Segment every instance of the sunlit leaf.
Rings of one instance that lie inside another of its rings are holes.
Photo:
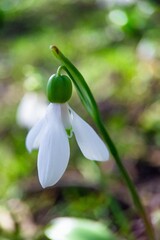
[[[48,238],[52,240],[102,240],[115,240],[114,236],[108,228],[104,224],[94,221],[85,219],[71,218],[66,217],[64,218],[58,218],[52,221],[50,225],[46,230],[45,233]]]

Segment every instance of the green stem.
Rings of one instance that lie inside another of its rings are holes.
[[[97,105],[93,96],[89,88],[82,75],[81,74],[71,62],[61,53],[57,47],[53,46],[51,46],[51,49],[56,58],[63,63],[64,66],[63,67],[70,77],[75,85],[76,89],[77,88],[79,96],[83,103],[86,102],[85,106],[90,115],[95,119],[96,116],[99,115]],[[77,80],[78,78],[78,82]]]
[[[57,75],[60,76],[61,74],[62,69],[64,69],[64,66],[59,66],[57,70]]]
[[[147,215],[142,203],[139,195],[137,191],[133,182],[124,166],[116,148],[113,142],[105,128],[101,119],[100,117],[96,123],[102,135],[110,150],[110,151],[114,158],[121,174],[126,183],[132,197],[132,199],[137,210],[143,220],[144,223],[146,228],[146,231],[150,240],[154,240],[155,239],[154,235],[154,231],[151,223]]]
[[[114,158],[124,180],[129,190],[134,203],[137,210],[143,220],[146,230],[147,235],[148,233],[149,240],[155,240],[154,231],[151,223],[147,215],[143,206],[140,198],[133,182],[124,166],[116,148],[107,131],[105,128],[100,116],[100,114],[95,100],[89,88],[82,75],[81,74],[71,62],[61,53],[57,47],[51,45],[51,49],[56,58],[63,64],[63,69],[65,70],[72,80],[82,101],[83,104],[95,122],[101,133],[103,137],[106,144],[107,144],[110,151]]]

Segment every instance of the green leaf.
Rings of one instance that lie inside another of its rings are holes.
[[[115,237],[105,225],[101,223],[94,221],[86,219],[82,219],[65,217],[61,217],[51,221],[50,225],[46,228],[45,235],[51,240],[115,240]]]

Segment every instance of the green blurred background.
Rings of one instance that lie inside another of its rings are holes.
[[[119,239],[140,239],[145,235],[143,226],[133,208],[132,202],[111,156],[107,163],[100,164],[100,168],[93,162],[84,159],[73,138],[70,140],[71,152],[71,159],[66,172],[57,185],[44,191],[38,182],[36,165],[37,151],[29,154],[25,147],[25,138],[28,130],[45,109],[47,102],[45,95],[45,87],[48,79],[56,70],[59,65],[48,47],[53,44],[58,46],[83,74],[95,97],[107,128],[118,149],[121,156],[127,168],[137,187],[154,225],[158,236],[158,231],[160,224],[160,174],[160,51],[160,8],[159,1],[114,0],[38,0],[0,0],[0,7],[0,160],[0,232],[2,240],[15,239],[50,239],[44,230],[50,220],[60,217],[75,217],[94,220],[103,223]],[[94,127],[95,127],[79,100],[75,90],[69,104],[74,109]],[[89,237],[84,239],[93,239]]]

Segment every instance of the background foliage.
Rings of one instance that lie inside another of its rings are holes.
[[[111,157],[110,161],[101,165],[103,177],[96,164],[83,158],[74,140],[70,141],[72,151],[70,164],[64,176],[56,186],[46,190],[42,190],[37,178],[36,162],[37,152],[30,154],[25,149],[25,138],[29,125],[35,121],[34,109],[30,114],[31,101],[26,108],[25,112],[29,119],[27,124],[18,119],[17,110],[23,96],[33,96],[42,104],[40,108],[35,104],[35,110],[44,108],[46,103],[45,94],[45,87],[48,79],[56,70],[58,65],[49,49],[49,45],[53,44],[58,46],[83,74],[97,101],[107,128],[118,149],[129,172],[135,182],[154,225],[158,235],[158,231],[160,223],[160,190],[159,186],[160,146],[160,50],[159,41],[160,35],[159,26],[160,18],[158,1],[114,0],[75,0],[41,0],[37,1],[33,0],[0,0],[0,140],[0,167],[1,171],[0,178],[0,225],[1,239],[49,239],[45,233],[44,228],[52,218],[67,216],[96,220],[103,223],[120,239],[146,239],[143,227],[133,208],[126,189]],[[75,91],[69,104],[82,116],[87,120],[88,117],[78,99]],[[88,122],[93,124],[89,118]]]

